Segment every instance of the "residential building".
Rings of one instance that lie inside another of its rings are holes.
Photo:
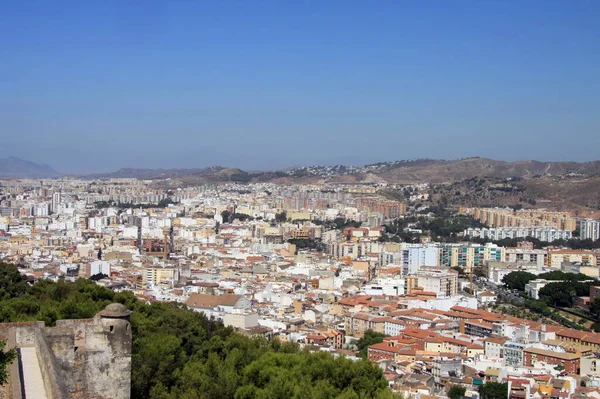
[[[560,352],[532,347],[527,348],[523,349],[523,365],[530,367],[534,366],[536,362],[543,362],[563,367],[565,372],[571,374],[580,374],[580,362],[581,354],[576,352]]]
[[[418,277],[418,286],[422,287],[425,291],[434,292],[440,295],[448,297],[456,295],[458,288],[458,272],[454,270],[446,268],[428,267],[423,267],[417,275]]]
[[[464,235],[469,237],[487,239],[497,241],[497,240],[523,238],[531,237],[542,241],[549,242],[560,239],[566,240],[572,238],[572,230],[563,230],[548,226],[526,226],[522,227],[508,227],[486,228],[469,228],[464,231]]]
[[[579,263],[579,264],[595,266],[597,265],[597,260],[596,255],[592,250],[588,250],[555,249],[557,250],[548,250],[548,266],[554,268],[560,268],[563,262]]]
[[[583,219],[579,221],[579,225],[580,239],[584,240],[585,239],[589,239],[595,241],[600,239],[600,220],[594,219]]]
[[[511,341],[508,341],[503,345],[502,352],[504,356],[503,365],[508,366],[522,366],[524,363],[524,351],[527,345]]]

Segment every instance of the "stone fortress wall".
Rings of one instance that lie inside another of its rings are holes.
[[[55,327],[45,327],[44,322],[8,323],[0,323],[0,339],[8,339],[6,348],[34,348],[42,375],[44,389],[48,399],[130,399],[131,353],[131,327],[129,321],[130,312],[121,304],[111,304],[91,319],[69,320],[58,320]],[[26,399],[23,387],[24,371],[20,359],[10,366],[10,381],[0,391],[0,399]]]

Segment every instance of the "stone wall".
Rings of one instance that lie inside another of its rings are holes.
[[[68,370],[64,370],[64,362],[59,361],[53,351],[52,345],[46,334],[47,330],[52,330],[52,328],[36,329],[36,351],[43,378],[45,388],[48,399],[63,399],[69,397],[67,383],[69,379]],[[69,334],[65,331],[59,332],[52,331],[53,335],[55,333]],[[65,337],[64,339],[69,339]]]
[[[7,383],[0,387],[0,399],[21,399],[21,386],[19,372],[19,366],[17,361],[15,361],[8,367],[9,377],[10,377]],[[1,324],[0,325],[0,340],[7,340],[5,348],[7,350],[16,347],[16,338],[15,330]]]
[[[93,319],[71,320],[59,320],[56,327],[45,327],[44,322],[18,323],[0,323],[0,339],[8,339],[8,348],[35,347],[48,399],[130,399],[131,357],[131,330],[129,322],[129,312],[120,304],[111,304]],[[4,387],[0,387],[0,399],[21,399],[21,386],[18,362],[16,360],[11,366],[10,382]]]

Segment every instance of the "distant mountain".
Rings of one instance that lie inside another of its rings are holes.
[[[212,175],[226,168],[215,166],[217,167],[184,169],[185,168],[165,169],[133,168],[123,168],[114,172],[91,174],[83,176],[84,178],[93,179],[126,178],[132,178],[144,180],[153,180],[171,178],[175,178],[185,176],[199,176]]]
[[[61,176],[58,172],[48,165],[41,165],[30,161],[24,160],[14,157],[9,157],[0,159],[0,178],[52,178]]]
[[[285,172],[255,172],[251,173],[235,168],[228,168],[217,166],[207,168],[197,169],[150,169],[122,168],[115,172],[85,175],[81,177],[88,179],[132,178],[144,180],[157,180],[172,179],[185,184],[201,184],[223,182],[235,182],[244,183],[261,181],[261,183],[288,176]]]

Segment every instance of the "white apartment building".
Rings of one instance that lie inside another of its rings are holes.
[[[600,239],[600,220],[592,219],[583,219],[579,221],[580,226],[579,230],[580,234],[580,239],[590,239],[594,241]]]
[[[457,294],[458,284],[458,272],[447,268],[423,267],[418,274],[418,286],[423,287],[424,291],[429,292],[434,292],[442,296],[450,297]]]
[[[99,274],[103,274],[109,276],[110,276],[111,270],[111,266],[109,262],[100,260],[98,260],[90,263],[89,269],[90,271],[89,275],[92,276]]]
[[[364,289],[366,295],[381,296],[394,296],[403,295],[405,292],[405,279],[397,279],[387,278],[385,279],[378,279],[373,283],[366,285]]]
[[[550,226],[530,226],[528,227],[507,227],[485,228],[469,228],[464,231],[464,235],[475,238],[480,238],[493,240],[495,241],[507,238],[513,239],[531,237],[544,241],[549,242],[559,239],[563,239],[567,240],[572,238],[572,231],[566,230],[560,230]]]
[[[543,249],[510,248],[505,248],[505,261],[510,263],[523,264],[536,264],[540,270],[546,264],[547,251]]]
[[[422,266],[438,266],[439,254],[439,248],[435,246],[405,246],[397,252],[382,252],[379,256],[379,261],[381,266],[386,266],[391,264],[398,265],[402,265],[403,275],[407,275],[416,274]]]
[[[551,283],[558,282],[562,282],[560,281],[551,281],[543,279],[535,279],[537,280],[532,280],[528,283],[525,286],[525,293],[530,297],[534,299],[539,299],[539,291],[548,284]]]
[[[484,352],[486,357],[495,359],[499,359],[503,357],[503,349],[506,339],[491,337],[484,339]]]
[[[393,320],[386,320],[384,324],[384,333],[387,335],[392,336],[396,336],[400,334],[400,332],[406,328],[406,326],[404,322],[400,320],[395,320],[391,319]]]

